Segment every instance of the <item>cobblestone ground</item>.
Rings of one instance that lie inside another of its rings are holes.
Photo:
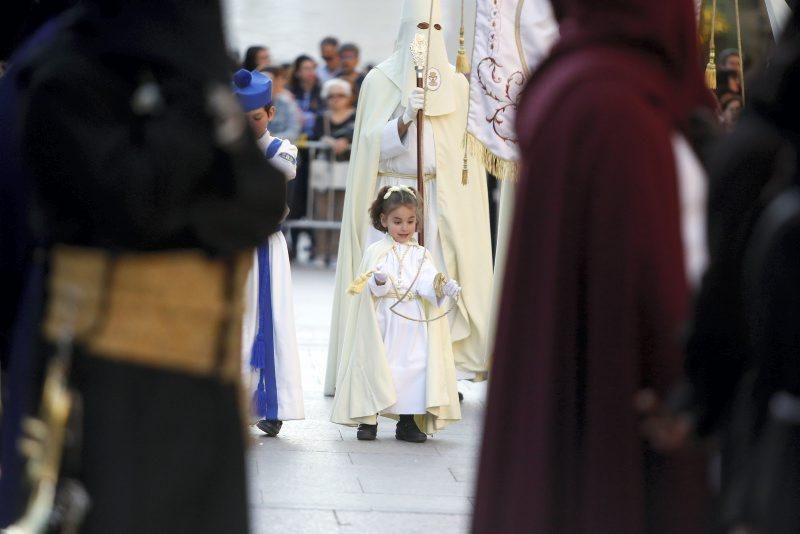
[[[468,530],[486,384],[459,383],[459,388],[464,394],[463,412],[464,420],[439,433],[422,445],[395,441],[393,423],[383,417],[379,422],[378,441],[357,442],[354,429],[329,423],[331,399],[323,396],[322,385],[325,369],[334,276],[332,271],[297,268],[293,271],[297,325],[305,396],[306,421],[287,421],[277,439],[254,434],[248,460],[252,524],[254,533],[376,533],[383,534],[432,532],[438,534],[464,533]]]

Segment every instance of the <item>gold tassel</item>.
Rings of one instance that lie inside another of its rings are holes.
[[[352,283],[348,289],[348,293],[352,295],[356,295],[361,293],[366,285],[370,277],[375,271],[368,271],[360,276]]]
[[[709,60],[705,70],[705,76],[707,85],[712,91],[717,89],[717,76],[715,60],[715,53],[712,48],[709,55]]]
[[[461,23],[459,37],[459,46],[456,61],[456,71],[460,73],[470,73],[470,65],[466,53],[465,44],[464,13],[464,1],[462,0],[461,5]]]

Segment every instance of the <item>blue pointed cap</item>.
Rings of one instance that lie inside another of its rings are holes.
[[[245,69],[241,69],[233,75],[233,90],[237,97],[243,110],[247,112],[270,105],[272,102],[272,81],[269,77],[258,71],[248,71]]]

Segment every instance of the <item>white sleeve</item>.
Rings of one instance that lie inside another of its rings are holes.
[[[384,127],[381,142],[381,149],[380,160],[386,160],[391,159],[407,153],[409,149],[400,138],[398,130],[398,124],[399,118],[388,121]],[[406,137],[407,139],[410,134],[410,127]]]
[[[287,140],[283,140],[278,152],[269,160],[271,164],[283,173],[288,181],[294,179],[296,175],[297,159],[297,147]]]

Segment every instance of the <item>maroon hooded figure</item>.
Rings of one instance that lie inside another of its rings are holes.
[[[517,121],[522,165],[496,340],[473,527],[475,533],[590,533],[594,534],[689,533],[705,531],[705,464],[693,455],[664,457],[649,449],[641,436],[632,401],[637,391],[648,386],[663,394],[682,376],[681,329],[687,316],[690,295],[684,267],[678,185],[671,137],[685,126],[693,110],[714,105],[704,85],[698,52],[694,12],[690,0],[553,0],[562,37],[525,89]]]

